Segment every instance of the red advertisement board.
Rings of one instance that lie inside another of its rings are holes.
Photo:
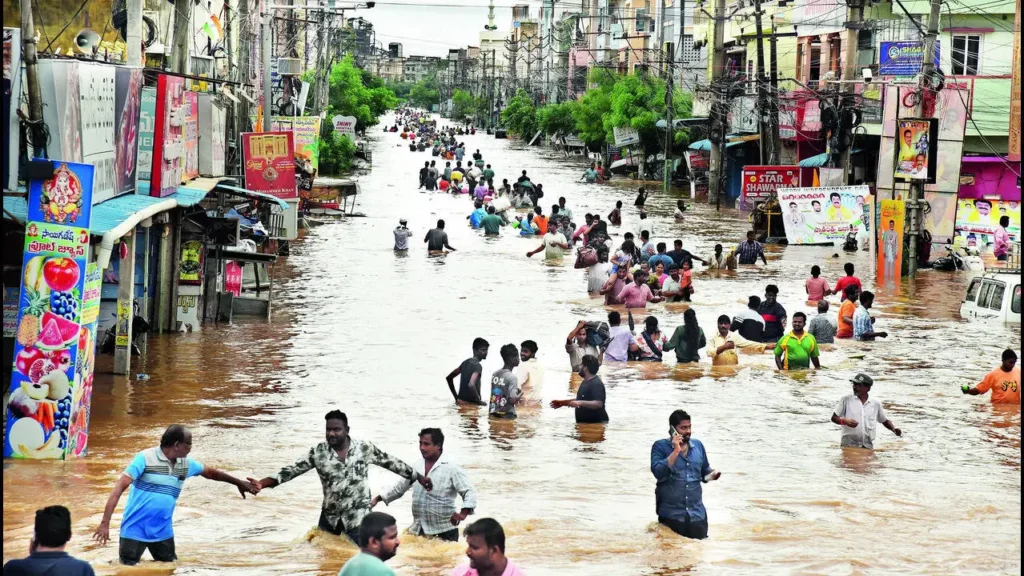
[[[743,168],[742,195],[742,209],[752,209],[756,203],[766,201],[778,188],[793,188],[800,187],[800,166],[766,166],[748,165]]]
[[[267,193],[281,199],[293,199],[298,197],[296,181],[292,132],[262,132],[260,133],[242,133],[243,154],[245,166],[246,189]]]
[[[156,197],[163,197],[175,193],[183,181],[185,172],[185,147],[183,130],[186,112],[185,108],[184,79],[160,74],[158,78],[155,115],[156,121],[154,130],[150,195]]]

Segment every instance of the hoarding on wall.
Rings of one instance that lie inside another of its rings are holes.
[[[615,145],[621,147],[634,145],[640,143],[640,137],[638,131],[630,127],[617,127],[613,129],[614,141]]]
[[[82,162],[95,166],[93,202],[99,203],[120,194],[116,188],[115,159],[115,67],[87,62],[80,62],[79,67],[81,138]]]
[[[291,132],[293,136],[294,151],[296,156],[311,162],[314,176],[318,173],[319,157],[319,138],[321,118],[314,116],[305,116],[301,117],[273,117],[271,123],[271,130],[275,132]]]
[[[355,128],[358,120],[353,116],[345,116],[337,115],[332,118],[334,130],[341,135],[348,136],[354,143],[355,139]]]
[[[201,93],[199,97],[199,172],[202,176],[213,177],[225,175],[226,121],[226,113],[224,109],[211,94]]]
[[[925,191],[924,199],[930,209],[922,215],[924,229],[932,235],[932,244],[944,244],[954,236],[954,227],[957,208],[957,198],[955,194]]]
[[[182,242],[179,266],[179,274],[178,285],[201,285],[204,273],[205,255],[205,249],[202,241],[196,240]]]
[[[877,265],[877,280],[880,284],[888,282],[899,282],[901,275],[903,248],[905,206],[903,200],[880,200],[880,207],[881,211],[877,237],[878,246]]]
[[[3,28],[3,63],[2,108],[0,112],[2,119],[2,129],[3,139],[7,147],[7,152],[3,158],[3,183],[5,189],[12,190],[17,189],[18,170],[19,136],[17,112],[17,104],[21,90],[21,45],[20,28]]]
[[[87,285],[93,177],[95,169],[90,165],[57,161],[53,177],[46,180],[30,180],[28,188],[28,204],[18,318],[15,329],[14,364],[12,371],[4,448],[4,458],[57,459],[83,454],[87,430],[87,411],[84,426],[77,426],[75,436],[70,435],[71,425],[80,419],[90,400],[95,339],[89,333],[85,294],[94,284]]]
[[[184,112],[185,116],[182,130],[184,146],[184,169],[181,183],[191,180],[199,176],[199,117],[198,96],[197,92],[186,91],[183,96]]]
[[[65,459],[85,456],[87,447],[96,350],[97,346],[96,334],[98,322],[102,283],[102,272],[94,261],[87,265],[84,287],[78,361],[76,365],[76,384],[72,389],[71,415],[68,425],[68,438]]]
[[[139,148],[140,120],[140,100],[143,77],[141,68],[119,67],[115,69],[114,130],[116,147],[115,152],[115,195],[130,192],[136,188],[137,156]]]
[[[38,62],[37,69],[39,76],[43,108],[43,120],[49,126],[60,126],[61,130],[51,132],[51,137],[47,147],[47,156],[70,162],[82,162],[80,106],[79,61],[73,60],[43,59]]]
[[[777,193],[783,216],[787,239],[790,244],[830,244],[843,241],[848,233],[852,230],[859,232],[866,231],[870,228],[864,218],[864,206],[870,194],[868,186],[845,186],[841,187],[795,188],[778,189]]]
[[[743,168],[743,174],[741,192],[741,209],[752,209],[756,203],[767,201],[778,188],[796,188],[800,186],[800,166],[768,166],[748,165]]]
[[[139,125],[137,178],[138,182],[150,182],[152,177],[152,168],[156,114],[156,106],[157,96],[155,87],[145,87],[141,89]]]
[[[226,292],[230,292],[236,297],[241,295],[242,281],[242,268],[237,262],[229,261],[225,265],[225,271],[224,288]]]
[[[150,195],[156,197],[164,197],[174,193],[183,180],[185,168],[185,147],[183,131],[186,113],[183,79],[161,74],[158,78],[155,114],[156,120],[154,135],[153,158]]]
[[[1021,161],[1021,99],[1022,81],[1021,72],[1021,1],[1017,0],[1015,15],[1015,30],[1013,48],[1010,105],[1009,139],[1008,146],[1008,161]]]
[[[933,119],[916,118],[899,120],[897,130],[898,155],[894,172],[894,178],[905,181],[934,182],[936,170],[936,148],[938,140],[937,121]]]
[[[687,150],[685,157],[690,177],[690,195],[691,199],[705,199],[708,194],[708,183],[709,155],[703,153],[699,151]]]
[[[965,238],[969,247],[983,247],[994,242],[994,234],[999,225],[999,219],[1003,216],[1008,216],[1010,220],[1010,225],[1007,229],[1012,241],[1020,241],[1021,213],[1020,202],[978,198],[980,199],[959,199],[956,215],[955,234]]]
[[[924,57],[924,51],[923,42],[918,41],[881,42],[880,56],[879,75],[884,76],[914,76],[920,73]],[[934,59],[936,68],[940,66],[941,42],[936,40]]]
[[[245,180],[247,189],[266,193],[281,199],[289,199],[298,198],[294,159],[294,146],[291,132],[264,132],[262,133],[242,133],[242,140]]]

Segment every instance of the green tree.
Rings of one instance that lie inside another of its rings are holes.
[[[433,73],[413,85],[409,93],[409,102],[415,106],[429,110],[432,106],[440,104],[440,94],[439,87],[435,73]]]
[[[355,145],[348,137],[337,134],[330,123],[324,123],[325,127],[321,132],[319,167],[319,174],[324,175],[339,175],[352,170],[356,149]]]
[[[459,121],[463,121],[474,116],[476,107],[476,103],[474,98],[470,92],[457,89],[453,91],[452,100],[452,115],[455,120]]]
[[[602,119],[611,111],[611,92],[618,76],[604,69],[595,69],[590,80],[594,86],[585,92],[572,112],[574,118],[576,122],[576,131],[581,140],[591,145],[600,145],[606,142],[606,130]]]
[[[547,135],[562,135],[575,134],[577,130],[576,125],[576,121],[573,114],[578,105],[577,101],[567,101],[562,103],[550,104],[543,106],[537,110],[537,117],[539,126]]]
[[[617,79],[610,93],[610,110],[603,118],[606,140],[614,141],[614,128],[631,127],[639,132],[642,146],[645,151],[655,148],[658,142],[658,131],[655,125],[657,120],[664,117],[665,103],[665,84],[661,80],[635,75],[627,75]]]
[[[524,89],[519,89],[514,97],[510,99],[506,107],[501,114],[502,123],[512,132],[519,135],[523,139],[531,138],[538,129],[537,111],[528,93]]]
[[[356,67],[351,56],[348,56],[333,66],[328,77],[329,87],[329,96],[327,118],[337,115],[352,116],[357,119],[357,128],[362,129],[376,124],[380,115],[398,105],[398,99],[391,90],[384,86],[380,79],[367,72]],[[303,79],[315,84],[316,78],[313,69],[303,75]],[[364,81],[372,86],[368,88]]]

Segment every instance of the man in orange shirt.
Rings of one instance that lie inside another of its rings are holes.
[[[850,285],[846,287],[844,294],[846,299],[842,302],[838,315],[838,329],[836,334],[836,338],[853,338],[853,317],[857,307],[856,303],[859,297],[859,287],[855,285]]]
[[[543,235],[547,234],[548,228],[548,218],[542,215],[542,208],[539,206],[535,206],[535,215],[533,219],[534,226],[538,229],[537,235]]]
[[[1020,369],[1016,367],[1018,356],[1012,349],[1006,349],[1002,355],[1002,364],[987,374],[980,384],[972,389],[966,385],[962,388],[963,394],[976,395],[981,395],[991,390],[991,403],[996,404],[1020,404],[1021,400],[1020,394],[1021,374]]]

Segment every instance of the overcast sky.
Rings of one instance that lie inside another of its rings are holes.
[[[386,48],[390,42],[403,43],[403,56],[418,55],[447,57],[448,49],[479,45],[479,34],[487,24],[488,0],[383,0],[377,2],[374,8],[359,10],[346,16],[360,16],[373,23],[377,39]],[[530,16],[536,18],[539,14],[540,1],[536,0],[495,0],[495,23],[499,31],[507,31],[511,28],[512,6],[516,4],[531,4]],[[558,1],[555,8],[561,8],[566,2]]]

